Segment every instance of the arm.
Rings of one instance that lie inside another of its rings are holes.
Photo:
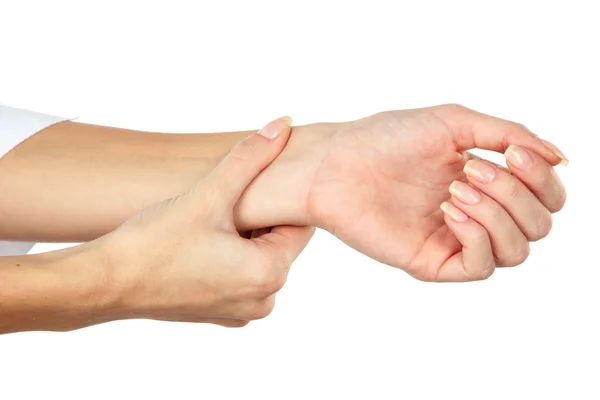
[[[118,297],[114,285],[110,291],[106,283],[108,267],[106,260],[91,242],[87,244],[49,253],[33,255],[8,257],[0,257],[0,333],[34,330],[49,330],[64,331],[119,318],[110,311],[115,309]]]
[[[568,161],[556,146],[539,138],[523,125],[483,114],[458,105],[443,105],[429,108],[385,112],[347,123],[310,125],[296,128],[287,148],[250,186],[234,210],[235,224],[241,230],[286,224],[315,226],[327,230],[358,251],[381,262],[404,270],[416,278],[429,281],[463,281],[487,278],[496,266],[512,266],[522,263],[529,255],[529,242],[539,240],[548,234],[552,225],[551,214],[563,208],[567,194],[553,167]],[[207,138],[157,135],[118,130],[90,127],[87,135],[66,134],[66,127],[72,127],[79,134],[83,126],[62,124],[62,128],[40,133],[0,161],[0,175],[3,168],[23,171],[3,177],[3,196],[0,200],[0,211],[8,221],[1,232],[6,238],[25,239],[86,240],[109,231],[131,214],[150,202],[176,194],[191,182],[191,177],[206,174],[228,145],[247,133],[212,135]],[[480,161],[467,151],[474,148],[505,153],[509,170],[493,163]],[[206,140],[205,146],[196,148],[194,140]],[[32,183],[42,185],[41,194],[32,189]],[[51,232],[62,225],[59,235]],[[225,179],[237,180],[237,174]],[[103,134],[92,134],[96,128]]]
[[[0,333],[34,330],[66,331],[112,320],[131,318],[144,318],[196,322],[207,322],[232,327],[243,326],[251,320],[265,317],[273,308],[274,293],[278,291],[285,281],[289,267],[311,237],[314,229],[303,227],[277,227],[260,235],[255,231],[249,240],[239,237],[233,222],[233,208],[248,185],[283,150],[291,129],[284,119],[272,121],[262,132],[279,133],[276,138],[269,135],[252,135],[231,151],[209,176],[193,183],[188,190],[169,200],[147,207],[110,233],[96,240],[64,250],[36,255],[9,257],[0,257]],[[232,173],[238,176],[236,180],[224,179]],[[214,203],[215,193],[218,197],[219,203]]]
[[[0,239],[9,240],[75,242],[91,240],[111,231],[136,212],[151,204],[178,195],[186,190],[196,181],[210,172],[235,144],[255,131],[209,134],[168,134],[144,132],[71,122],[64,122],[46,128],[18,146],[0,160],[0,185],[2,192],[0,199]],[[320,143],[325,143],[331,124],[315,124],[295,128],[290,142],[278,160],[260,175],[247,191],[236,210],[236,225],[241,230],[285,224],[302,225],[307,224],[306,205],[311,165],[304,165],[298,170],[295,159],[309,150],[318,158]]]

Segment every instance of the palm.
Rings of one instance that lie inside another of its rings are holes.
[[[462,171],[465,161],[454,149],[451,132],[444,122],[427,109],[381,113],[345,126],[334,136],[327,153],[314,178],[311,191],[311,209],[320,225],[354,248],[384,263],[401,268],[415,276],[426,279],[434,277],[444,261],[462,247],[446,226],[439,205],[449,197],[448,188],[452,180],[465,179]]]

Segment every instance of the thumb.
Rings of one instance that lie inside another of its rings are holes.
[[[252,134],[236,144],[233,148],[209,175],[203,180],[203,190],[207,190],[207,186],[218,194],[220,204],[228,210],[233,208],[247,187],[270,163],[274,161],[284,148],[291,132],[292,117],[285,116],[272,121],[257,132]]]

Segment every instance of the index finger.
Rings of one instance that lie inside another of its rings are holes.
[[[551,165],[564,164],[568,161],[560,151],[554,145],[539,138],[524,125],[481,113],[459,105],[442,106],[434,112],[438,117],[442,118],[452,132],[456,149],[461,152],[469,149],[478,148],[503,153],[507,150],[510,145],[518,145],[529,149],[537,153]]]

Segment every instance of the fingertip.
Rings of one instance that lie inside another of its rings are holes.
[[[463,223],[469,220],[469,216],[449,202],[443,202],[440,206],[440,208],[449,219],[454,222]]]
[[[270,122],[258,131],[257,134],[266,138],[270,140],[274,139],[282,133],[289,131],[293,119],[289,116],[285,116],[276,119]]]
[[[505,151],[509,149],[511,146],[516,145],[520,146],[534,152],[546,160],[550,165],[555,166],[560,164],[563,165],[568,165],[568,160],[560,150],[550,142],[540,138],[525,128],[524,132],[526,136],[520,137],[510,137],[507,143],[508,145]]]
[[[540,139],[540,140],[548,150],[550,150],[560,161],[556,164],[559,164],[563,166],[567,166],[569,164],[569,160],[568,159],[560,149],[552,143],[546,140],[542,139]]]

